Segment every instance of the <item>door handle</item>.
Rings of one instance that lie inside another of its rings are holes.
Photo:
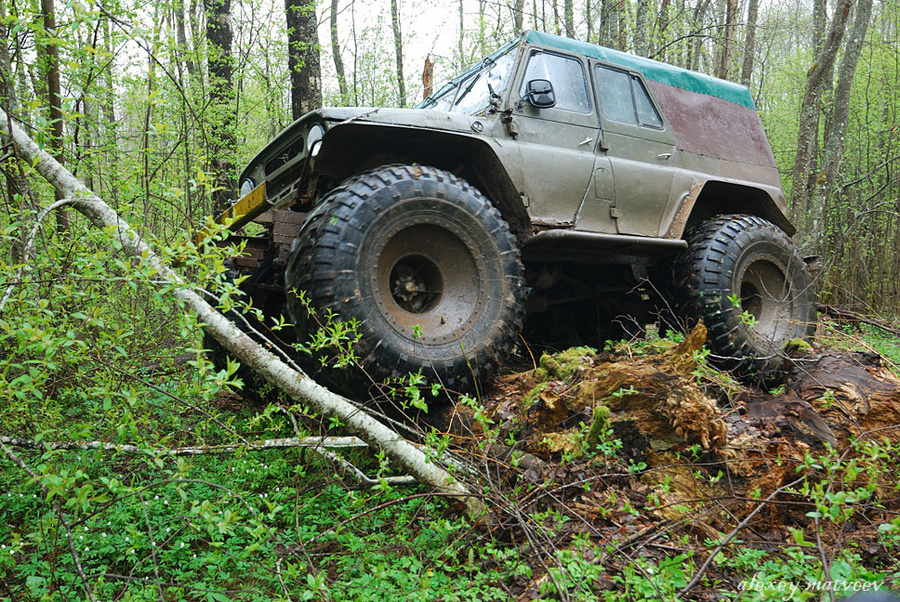
[[[657,158],[661,160],[667,160],[671,158],[672,157],[672,153],[662,153],[658,155],[657,154]]]

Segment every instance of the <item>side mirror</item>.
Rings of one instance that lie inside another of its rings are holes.
[[[551,82],[543,79],[536,79],[528,82],[527,84],[525,96],[531,105],[537,108],[552,108],[556,103],[555,94]]]

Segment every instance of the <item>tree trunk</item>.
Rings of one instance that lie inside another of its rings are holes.
[[[398,104],[402,107],[406,104],[406,97],[405,80],[403,70],[403,55],[402,36],[400,26],[398,0],[390,0],[390,4],[392,21],[392,25],[396,63],[399,98]]]
[[[430,60],[430,54],[426,56],[422,75],[423,91],[423,100],[429,97],[433,93],[434,73],[434,63]]]
[[[57,34],[56,29],[54,0],[41,0],[41,6],[45,38],[40,46],[43,51],[44,57],[45,80],[47,93],[47,105],[49,109],[50,133],[50,147],[56,160],[63,164],[63,120],[61,108],[62,101],[59,68],[58,48],[55,39]],[[69,229],[69,219],[65,209],[59,209],[56,214],[56,221],[57,231],[63,236]],[[56,200],[63,199],[58,189],[55,193]]]
[[[824,161],[822,172],[825,182],[817,198],[812,204],[810,212],[814,224],[824,224],[827,208],[837,180],[844,150],[844,139],[848,123],[852,85],[871,16],[873,0],[858,0],[854,20],[852,24],[837,75],[837,84],[834,95],[831,123],[825,134]],[[824,251],[825,227],[815,227],[810,230],[813,234],[812,247],[819,251]]]
[[[697,71],[699,68],[700,58],[702,51],[702,35],[700,35],[702,24],[705,20],[710,0],[697,0],[691,23],[695,29],[691,31],[691,39],[689,45],[686,63],[687,68]]]
[[[14,140],[21,156],[66,197],[73,199],[73,206],[96,227],[105,230],[121,244],[123,251],[146,265],[158,275],[154,281],[195,312],[207,331],[231,353],[297,402],[306,403],[325,416],[336,418],[369,445],[383,451],[390,460],[423,483],[428,484],[445,493],[460,496],[473,516],[482,516],[486,509],[480,499],[473,497],[463,484],[440,467],[419,448],[373,418],[357,405],[317,384],[304,373],[295,371],[252,339],[221,314],[165,264],[149,245],[111,208],[82,184],[47,153],[43,151],[16,124],[9,122],[6,112],[0,109],[0,132],[7,134]]]
[[[801,107],[798,132],[797,153],[792,171],[792,188],[790,204],[790,219],[798,229],[798,234],[795,238],[799,245],[805,246],[807,235],[819,225],[806,222],[810,201],[816,178],[816,155],[814,151],[817,147],[819,132],[819,117],[823,92],[829,84],[835,60],[843,38],[852,0],[841,0],[840,4],[836,7],[829,32],[821,51],[809,71],[807,77],[807,83]]]
[[[478,40],[479,56],[486,56],[487,54],[485,30],[485,8],[486,0],[479,0],[478,7],[479,12],[478,33]]]
[[[176,28],[176,37],[179,49],[178,53],[183,59],[184,65],[190,78],[194,78],[196,70],[193,58],[193,52],[187,41],[184,8],[183,2],[179,1],[174,7],[174,13]]]
[[[746,34],[745,38],[744,51],[741,73],[741,83],[745,86],[750,86],[754,63],[754,59],[759,0],[748,0],[748,10]]]
[[[827,0],[813,0],[813,41],[814,57],[818,57],[822,51],[825,37],[827,22]]]
[[[616,35],[617,44],[616,49],[623,51],[627,50],[627,28],[629,20],[628,12],[630,4],[624,0],[618,0],[616,4],[616,18],[617,36]]]
[[[573,0],[564,0],[564,23],[566,36],[570,38],[575,38],[574,17],[574,13]]]
[[[7,24],[7,17],[4,4],[0,3],[0,37],[4,41],[0,43],[0,107],[6,110],[10,114],[18,113],[18,103],[15,82],[9,54],[9,49],[5,40],[12,40],[18,48],[18,36],[13,38],[10,34],[12,26]],[[25,192],[25,183],[17,169],[12,169],[5,172],[6,178],[6,189],[10,206],[17,208],[19,204],[14,201],[16,194],[24,196]]]
[[[585,19],[587,31],[585,39],[588,43],[592,42],[593,32],[593,4],[592,0],[585,0]]]
[[[464,56],[464,36],[465,32],[464,21],[464,11],[463,0],[459,0],[458,5],[459,28],[458,45],[457,53],[458,55],[458,66],[459,70],[462,70],[466,63]]]
[[[737,9],[737,0],[725,0],[725,7],[724,24],[720,41],[720,48],[718,65],[716,73],[717,77],[723,79],[727,79],[729,75]]]
[[[215,187],[212,194],[213,212],[219,215],[233,202],[235,189],[234,174],[235,130],[236,118],[234,106],[231,15],[231,0],[203,0],[207,18],[206,36],[208,45],[207,58],[210,103],[209,110],[210,119],[209,146],[210,167],[213,173]]]
[[[612,29],[611,24],[613,16],[613,0],[600,0],[600,22],[598,28],[598,44],[609,47],[612,43]]]
[[[665,41],[668,36],[668,31],[670,23],[669,10],[670,9],[669,0],[661,0],[660,2],[658,23],[657,30],[657,39],[660,40],[660,44],[661,48],[655,58],[664,61],[666,60],[666,45]]]
[[[514,0],[514,3],[512,11],[513,21],[513,28],[515,35],[521,34],[523,30],[524,6],[524,0]]]
[[[634,47],[635,53],[641,56],[648,56],[649,52],[648,35],[648,26],[649,0],[637,0],[635,16]]]
[[[291,81],[291,98],[292,118],[296,120],[308,112],[322,106],[321,74],[315,2],[307,0],[285,0],[286,16],[288,32],[288,64]]]
[[[348,95],[345,71],[340,49],[338,31],[338,0],[332,0],[331,4],[330,19],[330,31],[332,51],[342,104],[346,104]]]

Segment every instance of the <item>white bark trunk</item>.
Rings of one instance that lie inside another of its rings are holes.
[[[485,511],[485,505],[444,469],[429,461],[422,450],[357,407],[348,400],[319,385],[304,373],[296,371],[256,343],[210,305],[171,269],[110,206],[94,194],[38,145],[0,109],[0,131],[11,136],[23,159],[29,163],[64,196],[72,199],[72,206],[98,228],[107,229],[120,241],[126,253],[140,258],[159,275],[158,282],[176,285],[171,294],[191,307],[210,334],[230,352],[294,400],[307,403],[326,416],[337,418],[348,428],[371,446],[383,450],[390,460],[423,483],[430,485],[442,493],[461,496],[472,516],[481,516]]]

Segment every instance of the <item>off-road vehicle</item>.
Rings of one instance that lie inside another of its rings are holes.
[[[266,314],[279,314],[285,306],[302,340],[309,335],[308,309],[357,322],[361,339],[355,348],[363,368],[375,379],[419,371],[452,387],[466,387],[489,373],[514,346],[525,315],[588,300],[604,300],[608,291],[628,289],[654,273],[671,293],[676,312],[689,320],[703,319],[709,332],[708,347],[731,368],[764,373],[777,367],[786,341],[812,335],[815,321],[814,290],[803,258],[789,238],[795,231],[785,216],[785,200],[774,158],[748,90],[743,86],[595,45],[532,31],[510,42],[439,89],[416,108],[323,108],[298,119],[260,151],[241,175],[241,199],[219,219],[236,231],[252,219],[269,227],[265,236],[246,237],[248,256],[238,259],[237,268],[252,276],[243,285]]]

